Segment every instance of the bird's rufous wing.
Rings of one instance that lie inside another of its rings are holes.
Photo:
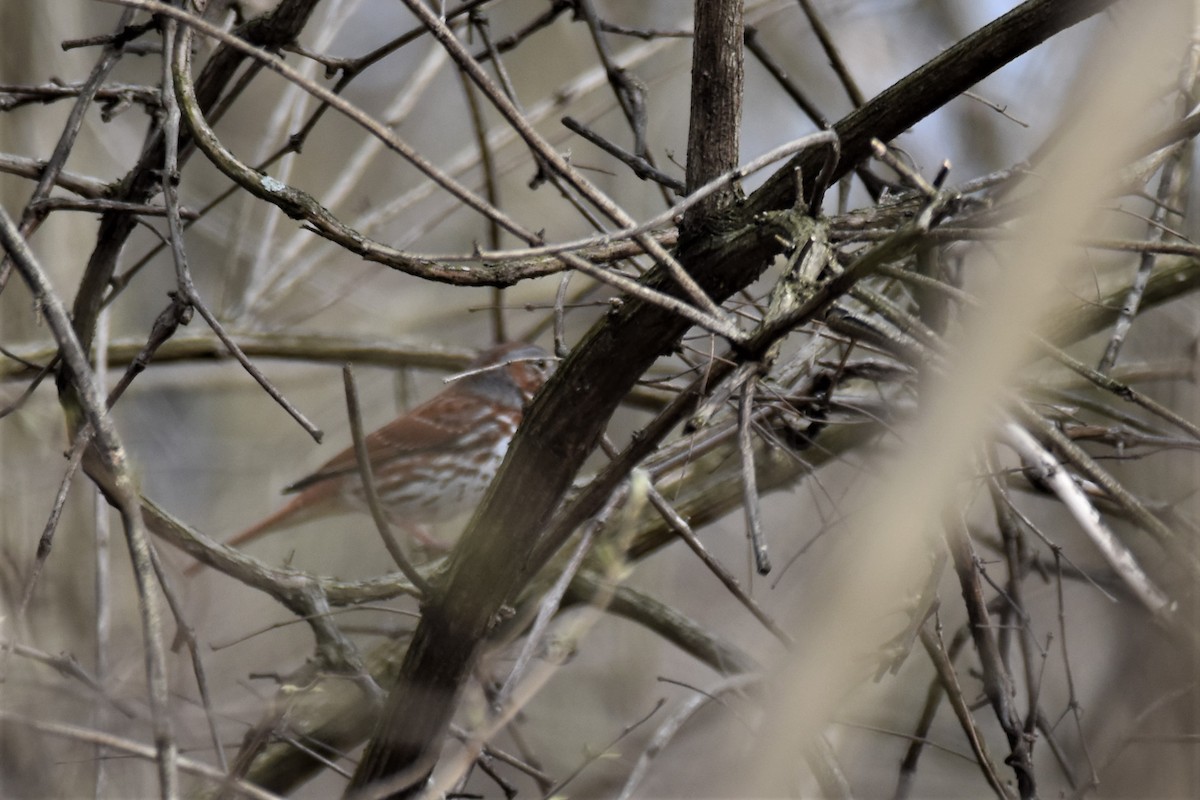
[[[477,408],[478,400],[465,395],[446,393],[434,398],[366,436],[365,443],[374,469],[396,457],[427,450],[451,449],[458,438],[471,431],[479,422],[467,412]],[[284,492],[297,492],[318,483],[358,470],[356,454],[352,445],[336,455],[316,471],[288,486]]]

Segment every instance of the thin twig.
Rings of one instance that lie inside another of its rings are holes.
[[[476,91],[466,75],[460,71],[459,75],[479,153],[480,167],[484,183],[484,195],[489,203],[496,207],[500,204],[497,169],[493,151],[488,140],[486,121]],[[493,287],[490,310],[494,342],[507,342],[508,337],[503,310],[503,288]],[[490,248],[498,250],[501,246],[502,232],[497,220],[487,219],[487,240]],[[470,19],[471,24],[486,31],[487,19],[477,12],[472,12]],[[438,53],[445,52],[439,49]]]
[[[73,149],[77,137],[82,127],[86,112],[103,82],[115,67],[123,54],[120,41],[106,44],[88,79],[76,98],[53,152],[38,178],[35,187],[21,216],[18,228],[20,236],[27,237],[36,229],[42,218],[34,209],[35,205],[48,197]],[[11,268],[7,254],[0,258],[0,293],[7,283]],[[118,20],[118,37],[134,17],[132,10],[125,10]]]
[[[132,561],[145,646],[144,665],[147,677],[161,792],[174,797],[178,786],[177,766],[178,752],[168,711],[169,698],[165,654],[161,636],[162,616],[160,602],[152,582],[148,542],[127,458],[119,436],[105,409],[105,404],[64,304],[54,291],[51,283],[9,215],[0,206],[0,241],[28,286],[63,352],[64,365],[85,417],[94,428],[100,465],[111,477],[111,500],[120,512]]]
[[[783,68],[762,45],[758,37],[757,28],[747,25],[744,36],[745,47],[750,51],[784,91],[812,122],[822,129],[829,129],[831,124],[829,120],[797,85]]]
[[[539,601],[538,611],[512,668],[492,700],[493,707],[502,708],[507,705],[517,684],[523,679],[529,664],[543,643],[543,638],[552,620],[558,613],[567,590],[581,567],[592,546],[595,535],[608,519],[616,504],[615,500],[584,529],[572,554],[555,580],[553,585]]]
[[[827,59],[855,108],[861,107],[866,104],[866,98],[851,75],[838,50],[828,29],[812,4],[811,0],[798,0],[800,6],[819,41]]]
[[[713,688],[702,692],[695,692],[661,724],[641,754],[626,780],[617,800],[628,800],[632,798],[654,760],[680,731],[684,724],[712,702],[722,703],[721,697],[727,694],[742,694],[747,689],[756,685],[760,679],[756,676],[742,676],[727,677]]]
[[[612,750],[615,746],[648,721],[665,705],[665,700],[660,698],[650,711],[637,720],[623,728],[621,732],[608,742],[604,747],[599,749],[589,756],[566,776],[545,793],[545,798],[552,798],[562,796],[562,790],[578,777],[587,767]]]
[[[374,479],[371,458],[365,441],[358,395],[351,365],[347,363],[343,368],[343,377],[347,409],[353,446],[365,500],[377,530],[386,548],[400,571],[423,596],[430,596],[431,586],[409,560],[393,534],[380,500]]]
[[[495,252],[477,252],[471,257],[490,262],[533,258],[589,248],[603,248],[625,240],[649,233],[668,224],[712,194],[763,169],[772,164],[808,149],[817,148],[831,149],[837,146],[837,135],[831,131],[823,131],[798,138],[777,147],[743,165],[724,173],[691,193],[670,208],[634,226],[596,236],[536,247]],[[453,256],[421,256],[428,258],[442,258],[453,261]]]
[[[201,298],[192,280],[183,243],[183,229],[178,207],[178,146],[181,112],[177,97],[178,87],[173,85],[177,75],[186,73],[189,52],[187,45],[191,40],[191,30],[185,26],[181,31],[181,45],[173,50],[168,46],[166,56],[173,56],[164,66],[164,119],[165,148],[162,186],[178,289],[180,293],[197,311],[242,367],[267,393],[290,416],[319,444],[323,439],[324,433],[286,398],[237,345]]]
[[[751,371],[743,382],[739,401],[738,436],[738,448],[741,456],[742,470],[743,500],[748,538],[750,542],[757,572],[761,575],[769,574],[771,566],[762,525],[760,499],[758,493],[753,451],[752,428],[754,395],[757,382],[756,371],[758,365],[746,365]]]
[[[30,729],[44,734],[102,746],[106,748],[127,754],[132,757],[147,760],[154,760],[158,757],[155,749],[138,742],[78,726],[28,718],[0,709],[0,721]],[[236,781],[225,783],[227,776],[216,768],[184,756],[178,756],[174,762],[182,771],[207,778],[225,785],[242,795],[259,800],[280,800],[279,796],[246,781]]]
[[[1096,369],[1103,374],[1109,372],[1115,363],[1138,310],[1156,260],[1151,253],[1143,253],[1129,291],[1121,305],[1121,310],[1106,348]],[[1186,202],[1186,195],[1180,185],[1183,157],[1190,148],[1181,144],[1175,146],[1162,166],[1156,200],[1149,222],[1147,240],[1152,243],[1162,242],[1164,238],[1163,224],[1168,212],[1167,203],[1174,197]],[[1180,79],[1177,106],[1178,113],[1181,118],[1192,110],[1195,100],[1193,96],[1200,62],[1193,58],[1185,59]]]
[[[20,657],[48,666],[64,677],[77,681],[129,720],[137,720],[142,716],[137,707],[109,692],[104,685],[104,676],[100,674],[90,674],[70,652],[54,655],[20,643],[0,641],[0,650],[10,652]]]
[[[109,188],[105,182],[92,177],[60,170],[56,176],[55,185],[68,190],[82,197],[94,199],[102,197]],[[36,179],[44,173],[48,164],[47,161],[15,155],[0,153],[0,172],[32,179]]]
[[[650,180],[682,196],[686,193],[686,187],[682,180],[669,175],[657,168],[649,161],[626,150],[606,139],[568,115],[561,120],[564,127],[581,136],[628,166],[635,175],[643,180]]]
[[[650,502],[668,524],[684,541],[735,598],[773,635],[788,649],[792,649],[796,641],[775,622],[741,586],[739,582],[712,556],[698,538],[687,522],[676,512],[658,490],[651,486],[649,497]]]
[[[997,768],[988,752],[985,741],[975,722],[940,634],[931,632],[928,625],[921,627],[920,638],[938,674],[940,682],[976,757],[976,761],[988,784],[997,797],[1003,800],[1012,800],[1012,795],[998,775]]]
[[[968,615],[970,630],[982,668],[983,687],[998,722],[1007,736],[1010,752],[1005,761],[1015,771],[1020,797],[1024,800],[1031,800],[1037,796],[1036,781],[1029,740],[1025,737],[1021,719],[1013,705],[1013,683],[1003,659],[992,627],[979,578],[978,562],[967,534],[965,524],[951,517],[947,522],[945,535],[960,584],[962,596]]]
[[[40,214],[62,210],[95,213],[107,211],[121,211],[132,215],[147,216],[165,216],[167,211],[164,207],[148,204],[130,203],[116,200],[100,199],[73,200],[68,198],[51,197],[29,204],[33,213]],[[182,207],[179,212],[181,219],[194,220],[199,218],[198,212]]]

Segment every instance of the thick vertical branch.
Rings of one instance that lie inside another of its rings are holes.
[[[693,42],[692,79],[686,185],[689,193],[738,165],[744,74],[743,36],[744,32],[743,5],[740,0],[698,0],[695,4],[695,34]],[[696,231],[698,226],[736,199],[736,189],[730,187],[701,202],[686,214],[683,226],[685,231]]]

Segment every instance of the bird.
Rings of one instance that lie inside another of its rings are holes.
[[[446,547],[430,537],[420,526],[450,519],[475,507],[499,468],[530,400],[551,374],[556,361],[537,345],[516,342],[498,345],[481,353],[441,392],[364,437],[377,493],[388,520],[427,546],[440,550]],[[340,452],[314,472],[283,489],[296,496],[277,511],[224,541],[225,546],[237,547],[284,528],[329,515],[352,511],[369,511],[353,445]],[[184,570],[190,577],[205,567],[201,561]]]

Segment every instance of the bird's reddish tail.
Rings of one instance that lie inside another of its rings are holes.
[[[227,547],[236,547],[276,531],[281,530],[324,515],[334,510],[327,501],[335,488],[331,483],[313,485],[298,494],[280,509],[223,542]],[[190,577],[204,569],[207,565],[201,561],[186,568],[184,575]]]

